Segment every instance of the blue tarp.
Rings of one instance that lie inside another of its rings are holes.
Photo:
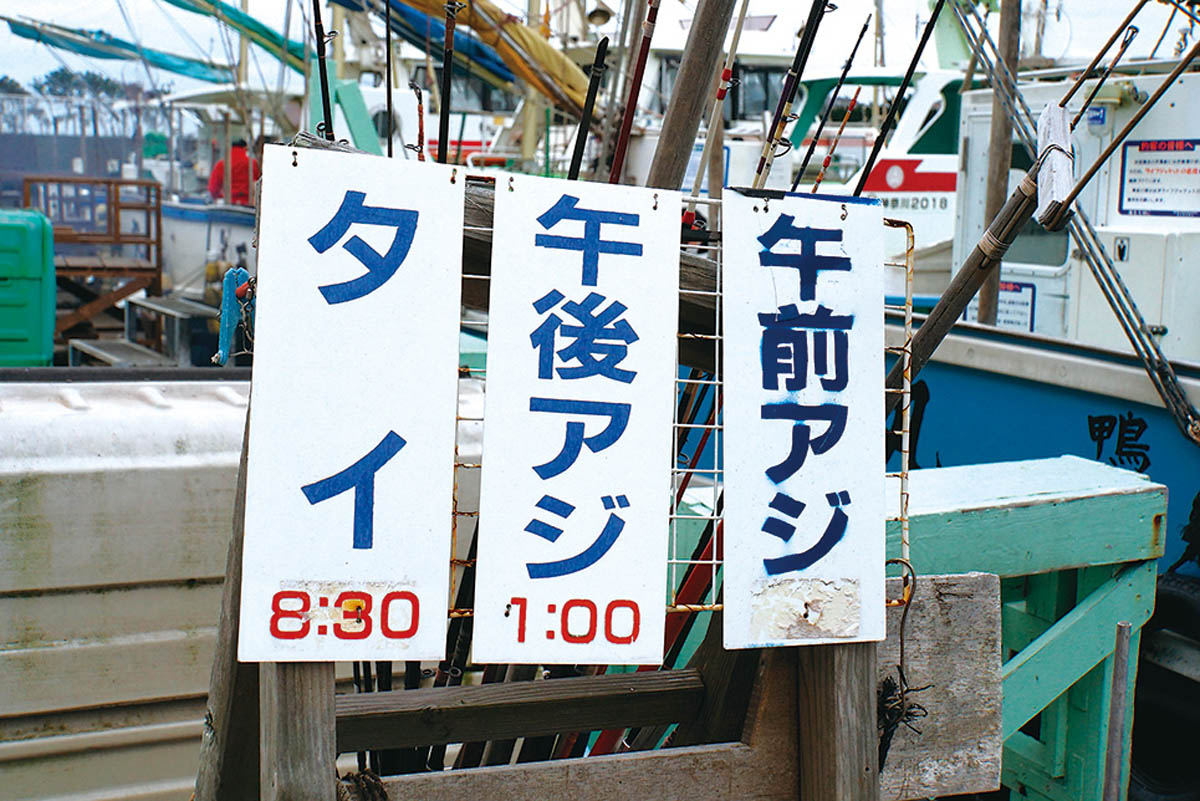
[[[429,48],[437,53],[444,50],[445,25],[443,21],[435,19],[405,4],[400,0],[390,0],[392,11],[392,31],[423,51],[428,41]],[[493,49],[456,27],[454,34],[454,50],[504,82],[512,82],[516,77]],[[337,4],[354,11],[372,11],[383,16],[375,6],[364,0],[330,0]],[[463,72],[461,64],[455,65]]]
[[[100,30],[78,30],[58,26],[29,24],[8,18],[4,18],[14,34],[61,49],[97,58],[132,60],[143,59],[152,66],[175,73],[214,83],[226,83],[234,80],[234,73],[229,67],[188,58],[139,46],[112,36]]]

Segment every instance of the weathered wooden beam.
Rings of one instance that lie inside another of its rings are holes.
[[[701,87],[708,87],[722,57],[724,43],[735,5],[735,0],[703,0],[699,5],[691,23],[675,85],[690,90],[672,92],[646,183],[649,186],[675,190],[681,187],[693,149],[700,121],[710,97]]]
[[[878,801],[880,792],[876,716],[877,643],[868,642],[796,647],[798,713],[799,797],[805,801]]]
[[[336,801],[336,754],[334,746],[334,663],[319,663],[265,663],[260,666],[261,768],[262,797],[264,801]]]
[[[704,695],[704,684],[697,670],[686,669],[526,682],[436,688],[339,696],[336,701],[338,752],[553,734],[565,731],[577,731],[689,721],[696,715]]]
[[[994,92],[988,150],[989,167],[985,193],[985,220],[990,221],[998,215],[1006,200],[1009,190],[1012,149],[1012,119],[999,92]],[[1016,76],[1020,47],[1021,0],[1002,0],[1000,9],[999,52],[1005,67]],[[990,271],[979,290],[977,319],[981,324],[996,325],[1000,278],[1000,269]]]
[[[895,728],[880,772],[881,798],[888,801],[982,793],[998,789],[1001,777],[1001,642],[1000,581],[994,574],[970,573],[950,575],[920,575],[906,616],[903,606],[887,608],[887,639],[878,646],[878,681],[897,680],[902,622],[905,636],[904,675],[911,692],[906,697],[907,703],[920,705],[925,714]],[[901,596],[901,579],[887,579],[887,596],[894,599]]]
[[[737,740],[742,736],[747,711],[759,671],[761,651],[755,649],[730,651],[722,648],[723,612],[718,611],[713,613],[704,638],[690,662],[702,675],[706,691],[694,720],[680,724],[671,737],[671,744],[678,746]]]
[[[795,668],[781,648],[765,654],[755,691],[757,699],[746,716],[742,742],[649,751],[393,777],[384,780],[390,798],[418,798],[424,801],[465,801],[476,798],[491,801],[525,801],[531,798],[551,798],[557,801],[616,801],[620,799],[654,799],[680,801],[727,801],[732,798],[759,801],[796,801],[795,740]],[[548,686],[573,679],[530,683]]]
[[[238,662],[237,654],[246,492],[247,447],[249,428],[249,408],[248,404],[233,512],[232,534],[229,545],[217,638],[217,647],[212,666],[207,707],[202,735],[199,765],[194,794],[196,801],[257,801],[259,797],[259,674],[258,665]]]

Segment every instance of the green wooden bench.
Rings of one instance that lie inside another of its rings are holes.
[[[996,572],[1002,580],[1003,781],[1015,798],[1063,801],[1101,801],[1116,623],[1126,619],[1134,627],[1129,666],[1129,698],[1133,697],[1140,629],[1153,612],[1157,558],[1163,554],[1167,489],[1139,474],[1071,456],[1050,459],[914,471],[910,480],[911,556],[918,573]],[[900,523],[888,527],[888,557],[899,556]],[[1123,784],[1128,785],[1129,738],[1133,718],[1128,716]]]

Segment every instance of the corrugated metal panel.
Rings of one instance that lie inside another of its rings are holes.
[[[0,676],[0,800],[36,799],[186,801],[194,781],[204,698],[208,683],[248,391],[245,382],[113,383],[86,384],[0,384],[0,424],[5,446],[0,462]]]
[[[110,801],[187,801],[194,781],[223,578],[249,386],[246,382],[0,383],[0,677],[0,801]],[[483,395],[482,380],[460,380],[458,456],[466,463],[479,462]],[[459,509],[477,509],[478,470],[459,470]],[[343,686],[352,669],[339,663],[337,674]],[[459,537],[460,558],[465,555],[469,537]]]

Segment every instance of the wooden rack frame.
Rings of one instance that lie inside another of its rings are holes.
[[[116,303],[143,288],[153,295],[160,294],[162,281],[162,187],[157,181],[79,176],[25,176],[23,183],[23,206],[41,211],[52,220],[56,248],[55,265],[59,286],[83,301],[77,309],[56,319],[56,335],[109,309]],[[74,280],[89,277],[113,279],[119,282],[107,291],[96,293]],[[136,233],[124,230],[122,219],[125,212],[142,215],[141,231]],[[91,253],[80,255],[58,252],[63,246],[73,250],[85,245]],[[127,248],[140,253],[135,256],[120,254]]]

